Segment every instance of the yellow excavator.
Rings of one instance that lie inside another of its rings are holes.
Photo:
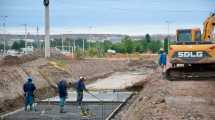
[[[202,79],[215,77],[215,39],[214,35],[215,21],[215,13],[211,13],[207,18],[204,23],[203,35],[201,32],[200,28],[186,29],[178,29],[176,32],[177,41],[174,43],[170,45],[169,50],[168,59],[169,57],[169,61],[171,64],[173,66],[166,70],[166,75],[167,79],[171,80],[178,79],[176,80],[185,79]]]

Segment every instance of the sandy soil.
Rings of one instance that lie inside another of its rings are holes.
[[[215,81],[168,81],[162,78],[160,71],[160,69],[157,69],[154,74],[149,77],[148,81],[144,83],[144,88],[130,105],[119,113],[115,119],[126,120],[215,120],[215,98],[214,100],[215,92],[214,94],[215,87]]]

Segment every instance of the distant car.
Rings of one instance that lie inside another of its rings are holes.
[[[31,45],[27,46],[25,47],[27,48],[21,48],[21,49],[24,54],[28,54],[33,52],[34,51],[34,47]]]
[[[112,54],[116,54],[116,51],[111,49],[108,49],[107,52]]]
[[[72,53],[68,51],[61,51],[61,52],[63,55],[70,54]]]
[[[8,50],[7,53],[7,55],[14,56],[18,56],[19,52],[15,50]]]

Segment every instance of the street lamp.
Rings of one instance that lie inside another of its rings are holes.
[[[25,34],[24,32],[25,36],[24,38],[25,44],[25,49],[27,46],[27,24],[22,24],[24,27],[25,32],[24,30]]]
[[[50,23],[49,8],[49,0],[44,0],[43,3],[44,3],[45,11],[45,55],[46,59],[48,57],[50,57],[50,44],[49,40],[50,30]]]
[[[4,41],[4,46],[3,55],[7,54],[6,53],[6,18],[9,16],[1,16],[2,19],[3,17],[3,27]]]
[[[165,47],[166,45],[167,49],[166,47],[165,50],[168,54],[169,48],[169,43],[170,37],[169,39],[170,35],[170,32],[169,34],[170,28],[170,24],[171,22],[167,20],[166,22],[167,24],[167,41],[163,41],[166,42],[163,44],[168,44],[163,46]]]
[[[167,38],[169,41],[169,31],[170,25],[170,21],[166,21],[167,25]]]

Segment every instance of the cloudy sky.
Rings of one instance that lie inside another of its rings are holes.
[[[167,34],[167,21],[169,21],[170,29],[170,33],[175,33],[175,28],[202,27],[203,22],[210,12],[215,11],[215,0],[50,0],[51,33],[117,33],[134,35],[147,34],[145,33],[156,34]],[[28,24],[28,31],[33,34],[36,32],[36,26],[39,26],[40,33],[44,33],[44,9],[43,5],[42,0],[0,0],[0,16],[7,16],[6,21],[6,26],[7,33],[17,33],[21,34],[24,33],[24,28],[23,24]],[[3,31],[2,26],[4,19],[1,17],[0,20],[0,27],[1,33]]]

